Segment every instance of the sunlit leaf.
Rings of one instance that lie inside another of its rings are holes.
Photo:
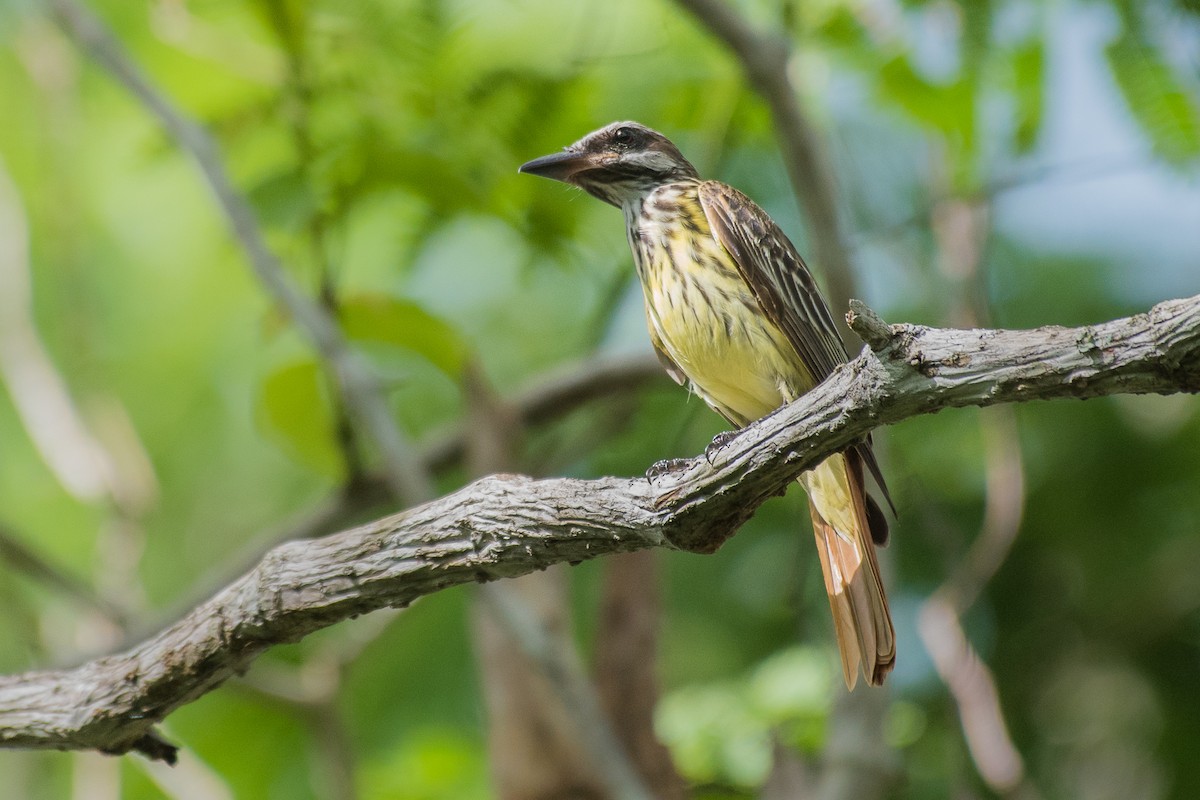
[[[771,764],[771,738],[768,724],[756,717],[746,697],[745,687],[735,682],[726,681],[709,685],[688,687],[674,691],[662,700],[656,719],[656,730],[671,749],[674,760],[685,776],[696,782],[720,780],[738,785],[754,786],[765,778]]]
[[[827,714],[833,693],[835,677],[828,654],[813,648],[792,648],[777,653],[759,665],[751,677],[749,685],[750,695],[760,714],[769,719],[780,720],[796,716],[813,716]]]
[[[476,743],[451,730],[430,728],[417,731],[399,746],[376,756],[363,767],[364,774],[369,778],[363,797],[373,800],[425,800],[429,798],[460,798],[464,800],[489,797],[486,766]]]
[[[750,787],[761,782],[770,766],[772,739],[815,751],[822,744],[836,677],[828,654],[812,648],[786,649],[765,660],[743,679],[686,687],[668,694],[661,703],[656,719],[656,730],[671,749],[675,761],[687,777],[697,782],[719,780]]]

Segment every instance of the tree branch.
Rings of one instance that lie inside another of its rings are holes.
[[[143,752],[155,758],[171,754],[150,729],[174,709],[210,691],[273,644],[296,641],[313,631],[379,608],[406,606],[420,597],[454,585],[520,575],[564,561],[572,563],[612,553],[667,546],[699,552],[715,551],[764,500],[783,491],[798,474],[882,425],[949,408],[1066,397],[1086,398],[1112,394],[1200,392],[1200,297],[1163,302],[1144,314],[1080,328],[1048,327],[1030,331],[932,329],[913,325],[890,326],[888,335],[873,337],[876,353],[868,350],[799,400],[744,429],[712,453],[653,471],[652,478],[532,479],[511,475],[492,476],[418,508],[322,539],[287,543],[271,551],[258,566],[175,624],[130,650],[68,670],[35,672],[0,678],[0,746]],[[863,304],[853,302],[850,323],[855,329],[870,317]]]

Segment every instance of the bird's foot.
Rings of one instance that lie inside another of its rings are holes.
[[[741,432],[736,430],[722,432],[717,434],[705,449],[705,457],[711,467],[716,455],[732,440]]]
[[[645,476],[648,481],[652,482],[661,477],[668,474],[681,471],[690,465],[690,459],[682,458],[675,458],[658,461],[651,465],[645,472]]]

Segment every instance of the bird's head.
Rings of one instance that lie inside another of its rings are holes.
[[[697,172],[671,141],[658,132],[636,122],[615,122],[587,135],[561,152],[539,158],[522,165],[518,171],[565,182],[581,188],[596,197],[618,207],[634,201],[660,185],[677,180],[698,177]]]

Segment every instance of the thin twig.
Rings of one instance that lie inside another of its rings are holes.
[[[22,542],[13,532],[0,526],[0,559],[10,568],[49,586],[74,600],[84,607],[99,614],[110,622],[119,627],[124,623],[124,614],[98,595],[89,584],[66,571],[56,567]]]
[[[1010,791],[1020,784],[1024,776],[1023,760],[1011,741],[1000,705],[998,691],[990,671],[965,635],[957,611],[943,595],[935,594],[921,605],[918,620],[918,629],[939,675],[947,685],[956,703],[966,743],[980,775],[992,790],[1002,794]]]
[[[170,765],[154,760],[141,760],[138,765],[148,778],[160,788],[166,796],[172,800],[234,800],[234,793],[228,784],[211,766],[199,760],[195,754],[186,752],[180,754],[179,762]]]

